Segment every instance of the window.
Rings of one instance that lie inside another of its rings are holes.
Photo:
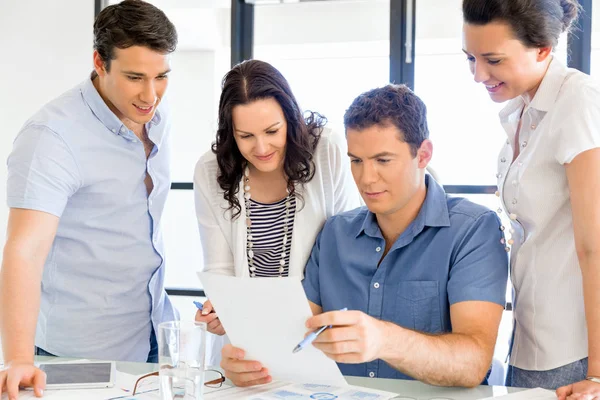
[[[591,46],[590,75],[595,76],[597,79],[600,78],[600,9],[594,8],[591,15],[592,23],[591,42]]]
[[[343,114],[354,98],[364,91],[387,84],[389,79],[389,0],[338,1],[330,0],[298,3],[290,3],[255,6],[254,40],[254,58],[269,62],[281,71],[288,81],[302,109],[316,111],[326,116],[331,127],[339,132],[343,132]]]

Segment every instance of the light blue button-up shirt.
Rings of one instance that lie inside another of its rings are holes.
[[[154,117],[146,126],[149,138],[155,145],[147,160],[142,142],[109,110],[90,80],[86,79],[83,83],[47,104],[28,121],[15,139],[13,150],[8,159],[8,207],[37,210],[60,217],[57,233],[44,266],[40,312],[37,325],[35,344],[54,355],[146,362],[150,349],[151,331],[162,321],[179,319],[164,290],[165,249],[162,236],[161,219],[170,184],[169,124],[163,105],[159,106]],[[147,171],[155,186],[149,196],[144,181]]]
[[[493,302],[504,306],[508,271],[508,260],[498,217],[490,210],[461,198],[447,196],[439,184],[427,176],[427,193],[425,201],[417,217],[403,232],[380,263],[385,247],[385,242],[374,214],[364,207],[332,217],[326,223],[318,237],[307,265],[303,285],[309,300],[322,307],[324,312],[342,309],[359,310],[377,319],[389,321],[406,328],[432,334],[451,332],[450,306],[455,303],[472,300]],[[343,375],[411,379],[380,359],[359,364],[338,364]]]

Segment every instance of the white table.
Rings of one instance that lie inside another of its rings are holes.
[[[349,384],[364,387],[383,390],[399,394],[398,400],[404,397],[413,398],[419,400],[443,399],[460,400],[475,400],[494,396],[498,396],[522,390],[523,389],[486,386],[480,386],[471,389],[461,388],[449,388],[432,386],[416,381],[390,379],[355,377],[346,377]],[[117,362],[117,369],[120,371],[137,375],[157,370],[157,364],[151,364],[124,362]]]

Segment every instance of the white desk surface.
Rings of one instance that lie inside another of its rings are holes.
[[[432,386],[416,381],[358,377],[350,377],[346,377],[349,384],[398,393],[400,400],[403,397],[413,398],[419,400],[430,400],[434,399],[443,400],[476,400],[494,396],[499,396],[522,390],[523,389],[501,387],[497,386],[480,386],[471,389],[461,388],[449,388]],[[123,372],[134,374],[141,374],[156,370],[157,364],[151,364],[124,362],[117,362],[117,369]]]

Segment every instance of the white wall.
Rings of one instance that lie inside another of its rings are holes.
[[[94,13],[94,0],[60,0],[60,4],[54,1],[24,0],[0,0],[0,101],[0,118],[2,129],[0,133],[0,246],[4,248],[8,210],[6,206],[6,159],[12,147],[12,142],[17,132],[30,115],[47,102],[84,79],[92,67],[92,28]],[[2,356],[0,347],[0,360]]]

